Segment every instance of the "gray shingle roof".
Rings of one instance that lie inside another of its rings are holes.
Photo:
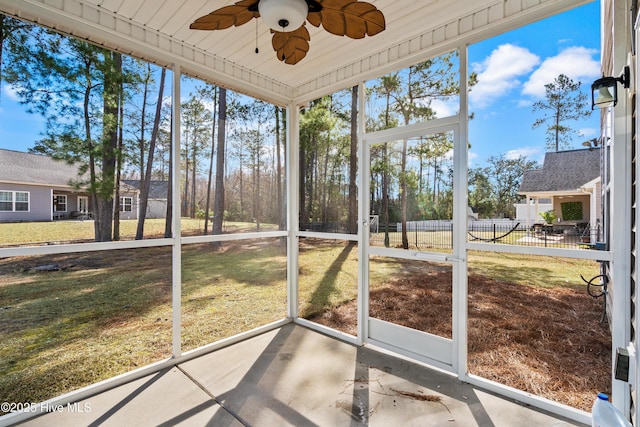
[[[582,186],[600,176],[600,148],[590,150],[585,149],[546,153],[542,169],[532,170],[525,171],[519,191],[520,193],[566,191],[577,190]]]
[[[56,186],[69,186],[71,180],[78,180],[78,167],[74,165],[70,165],[62,161],[57,161],[47,156],[2,149],[0,149],[0,182],[18,182],[28,184],[44,184]]]
[[[168,181],[155,181],[150,181],[149,198],[152,199],[166,199],[168,192]],[[122,180],[122,183],[139,190],[140,188],[140,180]]]

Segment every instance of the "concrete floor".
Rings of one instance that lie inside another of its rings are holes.
[[[291,324],[97,395],[75,405],[76,411],[52,412],[21,424],[25,426],[251,426],[436,426],[555,427],[581,425],[524,407],[459,381],[452,377],[364,347],[356,347],[299,326]]]

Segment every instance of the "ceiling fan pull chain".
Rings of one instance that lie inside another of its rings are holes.
[[[256,42],[255,53],[257,54],[259,53],[258,42],[258,21],[256,18],[255,23],[256,21],[255,38]]]

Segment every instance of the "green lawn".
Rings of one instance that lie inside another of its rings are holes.
[[[29,243],[43,244],[52,242],[57,243],[63,243],[73,241],[92,241],[94,237],[94,221],[53,221],[46,222],[0,223],[0,246],[19,245]],[[164,236],[165,226],[165,219],[146,219],[144,233],[145,238],[160,238]],[[203,233],[204,227],[204,220],[200,219],[182,218],[181,223],[182,235],[198,235]],[[137,220],[121,220],[120,225],[120,240],[131,240],[135,238],[137,227]],[[224,233],[256,231],[256,225],[252,223],[224,222]],[[276,230],[277,226],[270,224],[261,224],[261,231]],[[211,222],[207,225],[211,231]]]
[[[38,402],[171,356],[172,317],[171,300],[171,251],[169,247],[90,252],[52,256],[20,257],[0,259],[0,331],[3,341],[0,351],[0,400],[16,402]],[[286,247],[276,239],[224,244],[220,250],[208,244],[186,245],[183,249],[182,318],[182,348],[186,351],[286,317]],[[36,272],[32,268],[55,263],[60,267],[60,271]]]
[[[3,340],[0,350],[0,401],[38,402],[169,357],[171,353],[172,320],[171,297],[171,247],[156,247],[0,259],[0,330]],[[281,238],[225,242],[220,249],[211,244],[184,245],[182,256],[182,346],[185,351],[284,318],[286,314],[286,246]],[[299,261],[299,310],[303,317],[343,304],[357,297],[357,244],[319,239],[302,239]],[[580,272],[587,277],[597,273],[597,262],[483,252],[475,252],[469,255],[471,274],[490,275],[496,279],[529,284],[537,287],[560,286],[581,287]],[[26,224],[0,224],[0,235],[5,244],[11,236],[15,245],[20,243],[17,236],[37,230],[37,237],[32,240],[51,241],[81,237],[86,230],[92,231],[92,222],[63,222]],[[37,272],[33,267],[57,263],[59,271]],[[184,229],[199,228],[198,220],[185,221]],[[391,276],[402,263],[383,273]]]

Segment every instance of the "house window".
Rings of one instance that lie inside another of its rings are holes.
[[[53,204],[54,212],[66,212],[67,210],[67,196],[65,195],[54,195],[53,198]]]
[[[20,211],[24,212],[29,211],[29,192],[11,191],[0,191],[0,211],[5,211],[9,212],[16,211]]]
[[[132,212],[132,205],[133,201],[132,197],[120,197],[120,212]]]
[[[7,191],[0,191],[0,211],[13,211],[13,192]]]
[[[24,212],[29,211],[29,193],[27,192],[15,192],[15,211],[20,211]]]

